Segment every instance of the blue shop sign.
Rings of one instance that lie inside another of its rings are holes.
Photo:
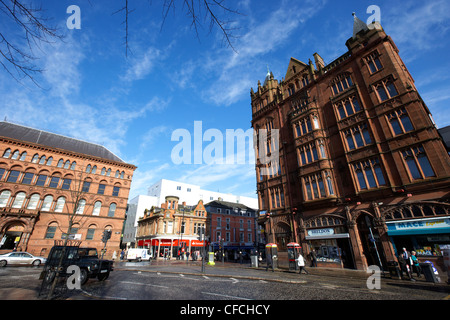
[[[421,219],[409,220],[394,222],[386,222],[388,229],[388,235],[392,236],[399,235],[406,235],[429,234],[435,234],[450,233],[450,218],[433,218],[429,219]]]

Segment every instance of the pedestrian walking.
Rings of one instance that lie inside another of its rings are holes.
[[[296,258],[299,269],[299,274],[303,273],[302,272],[302,270],[305,271],[305,274],[309,274],[309,273],[305,268],[305,260],[304,258],[300,253],[297,259]]]
[[[411,255],[412,264],[417,274],[417,278],[418,276],[420,279],[422,271],[420,265],[419,266],[419,261],[416,255],[416,252],[412,250]]]
[[[412,281],[415,281],[412,276],[410,258],[409,254],[406,250],[406,248],[403,248],[403,252],[398,255],[398,261],[401,267],[402,274],[403,276],[403,272],[405,273],[408,278]]]
[[[310,251],[311,267],[317,267],[317,260],[316,253],[314,249],[312,249],[311,253]]]

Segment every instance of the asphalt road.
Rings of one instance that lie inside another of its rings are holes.
[[[379,289],[368,289],[367,284],[368,274],[356,271],[350,272],[309,269],[309,275],[283,271],[274,272],[251,268],[237,264],[219,265],[208,267],[202,274],[200,265],[187,265],[181,262],[166,264],[151,264],[143,263],[115,263],[115,269],[104,283],[91,278],[80,290],[68,291],[68,299],[83,300],[167,300],[211,301],[215,300],[228,301],[262,301],[274,300],[278,301],[307,300],[311,301],[324,300],[366,301],[379,300],[389,301],[414,300],[441,300],[450,298],[450,286],[443,283],[439,284],[429,283],[421,279],[416,282],[386,278],[381,278]],[[39,275],[43,267],[6,267],[0,269],[0,299],[17,299],[17,290],[30,293],[29,299],[33,299],[32,292],[36,296],[40,286]]]

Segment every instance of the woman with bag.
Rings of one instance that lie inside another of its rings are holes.
[[[417,275],[417,277],[421,277],[421,267],[420,267],[418,258],[416,256],[416,252],[414,251],[411,252],[411,256],[412,264],[413,266],[416,271]]]

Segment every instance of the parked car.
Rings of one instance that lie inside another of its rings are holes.
[[[4,267],[9,264],[10,265],[29,265],[38,266],[45,263],[47,258],[32,255],[32,254],[25,252],[11,252],[4,254],[0,255],[0,267]]]

